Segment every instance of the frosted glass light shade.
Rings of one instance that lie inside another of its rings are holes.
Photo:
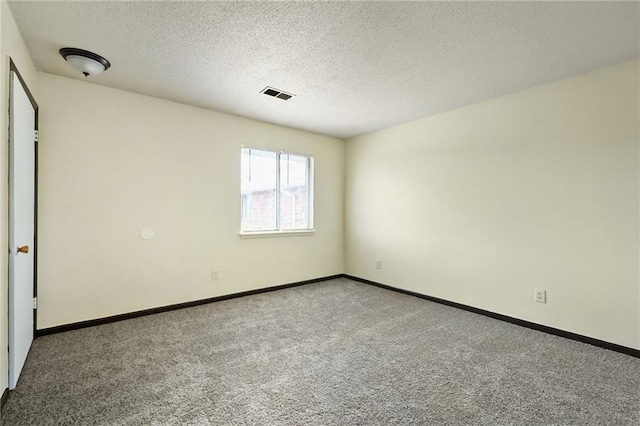
[[[81,72],[86,76],[99,74],[110,68],[110,62],[103,57],[95,53],[81,49],[65,47],[67,48],[61,48],[59,52],[64,59],[76,69]]]
[[[81,72],[86,76],[91,75],[96,75],[106,71],[103,65],[97,61],[86,57],[75,55],[69,55],[66,59],[68,63],[72,65],[76,69]]]

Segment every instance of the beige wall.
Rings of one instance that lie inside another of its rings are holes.
[[[2,176],[0,188],[0,243],[2,247],[8,247],[8,219],[7,215],[8,207],[8,107],[9,85],[9,58],[12,58],[21,75],[32,93],[37,100],[36,72],[28,52],[5,0],[0,0],[0,56],[1,60],[0,69],[0,123],[0,132],[2,143],[0,143],[0,176]],[[6,249],[0,251],[0,348],[7,348],[8,342],[8,326],[7,322],[8,314],[7,296],[8,292],[8,254]],[[3,349],[0,353],[0,394],[8,386],[8,353]]]
[[[516,93],[346,141],[346,272],[353,275],[639,349],[640,345],[639,244],[639,65],[636,61]],[[533,299],[536,286],[548,290],[548,304],[535,303]],[[381,271],[375,269],[376,259],[383,262]]]
[[[11,55],[40,105],[39,328],[346,272],[350,274],[640,349],[639,218],[639,66],[637,61],[521,92],[346,141],[330,138],[36,72],[4,0],[1,4],[2,111],[7,111],[8,59]],[[239,145],[308,153],[316,158],[315,236],[239,239]],[[7,345],[7,253],[0,250],[0,348]],[[7,356],[0,351],[0,387],[7,387]],[[7,143],[0,144],[0,175],[7,176]],[[534,287],[548,290],[548,304],[533,303]],[[157,237],[146,242],[138,237],[142,228],[154,228]],[[7,215],[3,215],[0,238],[7,244]],[[0,114],[3,140],[7,141],[7,115]],[[8,188],[5,179],[0,196],[6,213]],[[211,270],[219,271],[220,281],[211,281]],[[375,270],[375,260],[383,261],[383,269]]]
[[[40,105],[39,228],[39,294],[38,329],[149,308],[343,273],[343,140],[308,133],[51,75],[39,73]],[[315,157],[315,235],[277,238],[241,239],[238,234],[240,225],[240,145],[309,154]],[[145,242],[138,235],[143,228],[152,228],[157,236]],[[212,270],[219,271],[220,281],[211,281]]]

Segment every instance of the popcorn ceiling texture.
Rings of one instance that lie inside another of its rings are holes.
[[[67,46],[82,48],[101,54],[111,61],[113,67],[105,74],[89,78],[94,83],[323,134],[345,138],[369,132],[610,65],[640,57],[639,2],[295,2],[32,2],[16,1],[9,4],[38,70],[78,79],[85,79],[59,56],[58,49]],[[267,85],[298,95],[287,103],[258,93]]]
[[[3,414],[3,425],[371,425],[409,424],[458,425],[640,425],[640,359],[383,289],[343,279],[331,281],[204,305],[40,338],[35,341],[16,390],[12,392]]]

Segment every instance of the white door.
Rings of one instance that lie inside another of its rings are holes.
[[[35,109],[15,72],[11,71],[10,76],[9,187],[9,339],[9,388],[14,389],[30,349],[34,332],[34,238],[35,196]]]

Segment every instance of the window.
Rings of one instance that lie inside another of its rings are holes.
[[[241,153],[241,232],[268,232],[313,230],[313,158],[299,155],[248,148],[242,148]]]

